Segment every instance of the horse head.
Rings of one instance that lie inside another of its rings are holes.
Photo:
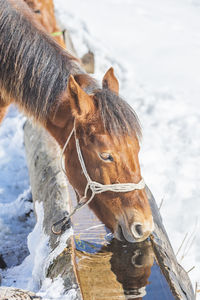
[[[97,88],[91,89],[91,82],[86,83],[83,79],[85,75],[75,76],[70,75],[64,102],[59,106],[62,107],[66,101],[66,114],[70,108],[73,117],[75,126],[74,130],[75,138],[71,138],[67,147],[64,152],[65,158],[65,168],[69,181],[74,188],[80,200],[86,192],[85,198],[91,197],[91,193],[90,189],[86,190],[87,185],[90,180],[103,186],[103,191],[95,194],[89,205],[98,217],[114,234],[117,239],[122,240],[124,239],[130,242],[145,240],[153,230],[153,222],[151,210],[144,187],[137,188],[137,184],[142,180],[138,156],[140,148],[139,144],[140,128],[138,120],[133,110],[125,101],[120,98],[118,91],[119,85],[112,68],[104,76],[102,84],[102,88]],[[123,191],[113,190],[111,186],[120,186],[127,183],[136,185],[136,189]],[[81,164],[75,139],[78,142],[84,166]],[[60,109],[59,117],[60,127],[62,123],[63,110]],[[65,129],[63,133],[67,138]],[[111,189],[105,190],[109,186]]]

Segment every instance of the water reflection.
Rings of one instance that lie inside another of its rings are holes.
[[[148,283],[148,279],[151,273],[151,268],[154,262],[154,254],[151,245],[149,241],[134,244],[128,243],[123,243],[113,239],[110,244],[101,248],[98,253],[88,253],[89,243],[82,242],[82,246],[85,250],[87,247],[87,252],[81,252],[80,241],[77,246],[79,250],[76,251],[76,260],[79,280],[81,284],[82,291],[84,298],[88,300],[121,299],[127,300],[134,299],[142,299],[146,294],[146,286]],[[94,252],[94,245],[92,245],[91,252]]]
[[[146,295],[146,290],[145,288],[148,283],[148,279],[151,273],[151,268],[154,262],[154,256],[152,248],[150,242],[146,241],[142,243],[130,244],[123,244],[118,241],[113,239],[112,243],[107,247],[113,253],[110,260],[111,266],[111,270],[116,274],[117,280],[122,284],[124,291],[125,296],[126,294],[126,299],[142,299],[142,297]]]
[[[85,207],[76,214],[73,218],[75,242],[76,246],[75,259],[77,274],[84,300],[129,300],[133,299],[140,300],[173,300],[175,299],[165,278],[159,266],[156,262],[150,241],[146,241],[139,243],[123,243],[113,239],[112,233],[108,233],[108,229],[95,217],[91,210]]]

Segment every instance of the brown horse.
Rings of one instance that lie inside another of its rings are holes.
[[[12,101],[29,116],[33,118],[47,129],[59,144],[63,148],[75,124],[76,137],[79,142],[84,162],[90,177],[93,181],[106,185],[111,185],[121,183],[137,183],[141,181],[140,165],[138,160],[140,128],[136,115],[129,105],[118,96],[119,85],[112,68],[103,77],[102,87],[81,69],[76,59],[59,46],[49,35],[45,33],[23,1],[5,0],[0,0],[1,9],[0,14],[0,83],[2,112],[6,110],[6,105]],[[144,188],[139,188],[132,191],[119,192],[107,191],[95,195],[90,206],[103,223],[112,230],[118,239],[124,238],[130,242],[143,240],[147,238],[153,229],[153,223],[151,211]],[[76,144],[73,135],[64,153],[66,173],[70,182],[78,195],[78,201],[85,193],[87,182],[76,151]],[[90,190],[86,196],[90,198]]]
[[[54,38],[60,45],[61,46],[65,48],[65,43],[64,41],[62,32],[58,26],[55,18],[53,0],[44,0],[46,1],[40,0],[24,0],[32,10],[35,14],[37,19],[41,25],[45,28],[45,31],[52,35]]]

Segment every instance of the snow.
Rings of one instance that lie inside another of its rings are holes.
[[[42,203],[35,201],[35,209],[37,216],[37,221],[33,229],[29,234],[27,240],[29,255],[25,258],[21,264],[9,268],[9,269],[2,272],[2,285],[7,286],[19,287],[23,289],[38,292],[38,295],[42,296],[42,299],[54,299],[73,300],[73,296],[75,299],[75,291],[72,286],[72,288],[66,296],[62,296],[64,289],[63,280],[58,276],[53,283],[51,279],[45,277],[45,272],[55,257],[56,257],[63,251],[66,246],[66,243],[64,243],[69,237],[72,233],[72,229],[68,230],[64,233],[58,246],[52,251],[49,246],[49,238],[43,231],[43,224],[44,214],[43,207]]]
[[[104,73],[110,66],[114,68],[120,83],[120,93],[136,110],[143,127],[143,139],[141,145],[140,159],[143,177],[155,196],[158,204],[163,200],[161,211],[165,227],[176,254],[186,234],[186,239],[177,257],[185,269],[189,270],[195,266],[189,273],[193,286],[200,281],[200,247],[199,224],[200,206],[199,202],[200,192],[198,185],[200,178],[200,158],[199,143],[200,129],[199,125],[200,115],[199,107],[200,79],[199,73],[200,67],[199,55],[200,51],[200,0],[104,0],[100,1],[84,0],[55,0],[57,15],[63,27],[69,29],[79,57],[83,55],[90,49],[95,53],[95,78],[101,80]],[[2,283],[36,291],[45,299],[64,299],[62,295],[63,288],[62,279],[58,277],[54,283],[44,275],[43,271],[57,253],[61,252],[65,244],[61,243],[54,253],[50,253],[48,246],[48,239],[42,231],[43,208],[41,204],[37,203],[36,207],[39,217],[36,226],[30,199],[30,192],[27,169],[24,155],[23,138],[23,125],[25,118],[12,107],[0,128],[0,242],[0,252],[6,252],[10,268],[2,274]],[[65,299],[75,299],[75,290],[71,289]],[[28,235],[28,246],[25,242]],[[42,285],[39,291],[40,281]]]
[[[77,295],[76,294],[76,290],[72,288],[72,289],[67,292],[67,294],[63,295],[64,291],[64,287],[62,278],[58,276],[52,283],[51,279],[47,278],[43,281],[42,286],[40,290],[37,294],[37,295],[42,297],[43,300],[66,300],[75,300]]]
[[[25,258],[22,263],[11,268],[3,272],[2,285],[14,286],[30,290],[38,290],[40,281],[43,275],[43,268],[44,262],[43,264],[44,259],[48,254],[49,249],[48,248],[48,237],[42,232],[43,216],[43,208],[41,203],[36,202],[35,207],[37,214],[37,222],[32,232],[28,235],[27,244],[30,255]]]
[[[198,109],[199,105],[200,81],[199,71],[200,65],[199,53],[200,47],[199,37],[200,27],[200,1],[166,0],[168,1],[153,0],[149,2],[142,0],[118,0],[88,1],[69,0],[66,8],[69,14],[67,21],[75,46],[80,56],[84,54],[85,47],[79,45],[85,45],[95,53],[96,65],[96,75],[100,80],[107,69],[112,65],[119,79],[122,95],[135,109],[141,121],[143,129],[143,140],[141,146],[140,158],[143,176],[151,189],[158,203],[163,199],[161,211],[164,223],[176,254],[186,234],[187,238],[177,257],[187,271],[196,266],[189,274],[194,285],[196,281],[200,282],[200,236],[198,236],[200,208],[198,201],[200,194],[198,187],[200,160],[199,143],[200,129],[199,125],[200,113]],[[64,0],[55,0],[61,21],[65,21],[66,17],[63,11],[65,4]],[[84,22],[84,32],[78,30]]]

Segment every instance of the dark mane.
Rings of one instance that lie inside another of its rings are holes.
[[[59,99],[59,97],[66,88],[68,76],[71,73],[83,72],[74,61],[77,60],[59,46],[55,41],[41,29],[34,20],[34,17],[27,5],[20,0],[14,1],[4,0],[0,0],[0,87],[2,94],[5,98],[14,99],[16,103],[41,122],[45,122],[50,109],[55,102]]]
[[[99,108],[103,123],[106,130],[110,134],[114,133],[116,135],[130,134],[134,132],[139,139],[142,135],[141,132],[141,127],[137,116],[135,112],[127,102],[122,99],[117,95],[113,93],[107,89],[103,89],[95,92],[94,98]]]
[[[61,95],[66,89],[68,78],[70,74],[74,75],[79,74],[76,79],[80,81],[86,80],[89,84],[87,88],[87,92],[97,88],[96,82],[88,77],[85,73],[78,65],[75,58],[62,48],[47,34],[43,30],[34,20],[34,16],[26,4],[20,0],[15,1],[11,0],[0,0],[0,86],[1,94],[4,98],[12,99],[29,114],[41,122],[45,123],[52,107],[58,102]],[[106,130],[111,134],[129,134],[133,132],[139,137],[141,136],[141,131],[138,119],[133,109],[123,100],[115,94],[104,88],[105,89],[96,91],[94,99],[98,99],[98,104],[103,123]],[[81,77],[81,73],[85,75]]]

